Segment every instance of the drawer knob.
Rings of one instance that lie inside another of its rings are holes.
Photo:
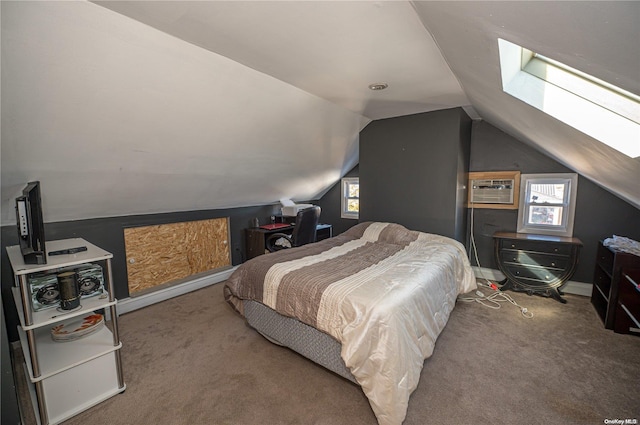
[[[515,248],[515,244],[511,244],[511,248]]]
[[[557,263],[553,262],[552,261],[551,266],[555,266],[556,264]]]

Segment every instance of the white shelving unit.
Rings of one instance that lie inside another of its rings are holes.
[[[111,262],[112,254],[80,238],[47,241],[47,252],[86,246],[87,250],[80,253],[47,257],[47,264],[39,265],[25,264],[19,246],[6,247],[15,278],[15,285],[12,290],[20,321],[18,331],[25,360],[25,369],[30,382],[30,390],[37,419],[40,425],[57,424],[125,390],[120,351],[122,345],[119,339],[116,307],[117,301],[114,296]],[[53,272],[57,269],[88,263],[104,262],[104,282],[108,297],[91,297],[81,299],[81,308],[70,312],[62,312],[57,309],[33,310],[31,300],[31,290],[28,280],[29,275],[40,272]],[[108,309],[109,324],[98,331],[74,341],[56,343],[51,336],[51,327],[57,324],[69,322],[80,316],[85,316],[102,309]]]

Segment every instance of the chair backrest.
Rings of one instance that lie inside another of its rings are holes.
[[[313,206],[302,210],[297,213],[295,226],[292,235],[293,246],[300,246],[317,241],[316,240],[316,231],[321,211],[321,208],[317,206]]]

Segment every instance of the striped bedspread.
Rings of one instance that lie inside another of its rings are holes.
[[[341,356],[367,396],[380,425],[398,425],[404,421],[410,395],[417,386],[424,360],[432,354],[436,339],[444,327],[458,295],[475,289],[476,283],[464,248],[459,242],[442,236],[413,231],[392,223],[367,222],[358,224],[343,234],[316,243],[257,257],[244,263],[231,275],[224,288],[225,298],[239,313],[243,314],[242,300],[249,299],[260,302],[285,316],[293,317],[334,337],[342,346]]]

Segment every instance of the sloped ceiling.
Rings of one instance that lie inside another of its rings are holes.
[[[509,134],[537,148],[556,160],[586,177],[640,209],[640,158],[633,159],[552,118],[503,92],[501,86],[497,38],[505,39],[562,62],[636,94],[640,94],[640,2],[414,2],[417,12],[433,36],[473,106],[482,118]],[[640,130],[634,142],[640,143]]]
[[[88,2],[1,2],[2,27],[2,225],[14,223],[13,199],[28,180],[42,180],[46,221],[270,204],[284,197],[299,200],[315,199],[358,162],[358,133],[370,120],[460,106],[537,148],[640,208],[640,163],[622,155],[502,93],[496,39],[500,36],[640,93],[639,3],[605,2],[273,2],[166,1]],[[373,93],[366,86],[380,82],[389,83],[389,89]]]

